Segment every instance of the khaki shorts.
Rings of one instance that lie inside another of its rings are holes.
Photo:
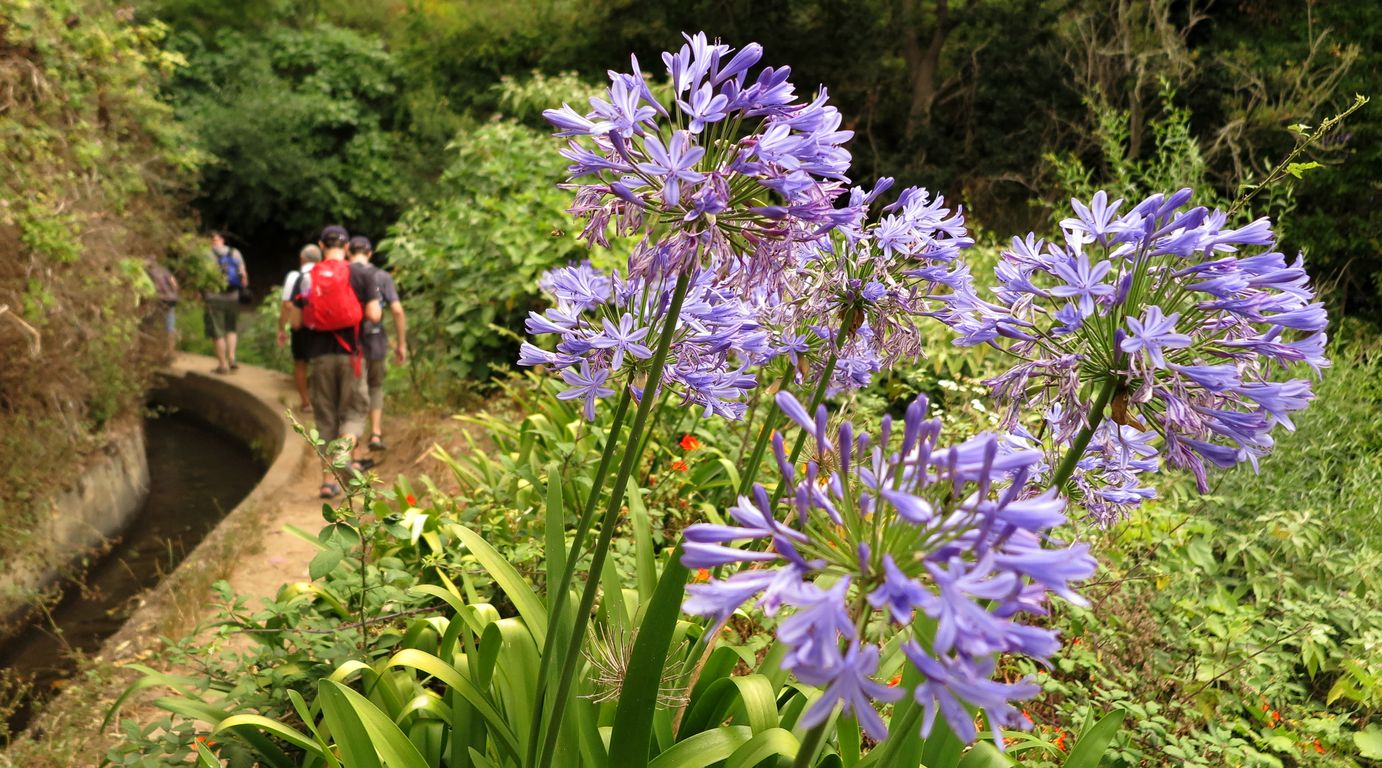
[[[388,368],[386,358],[377,360],[366,360],[367,370],[368,407],[370,411],[382,410],[383,402],[383,386]]]
[[[367,404],[366,381],[363,375],[356,376],[351,356],[343,354],[325,354],[309,360],[309,391],[316,427],[322,439],[328,442],[348,435],[358,439],[364,430]]]
[[[207,338],[219,339],[230,333],[237,333],[239,309],[238,301],[234,298],[226,298],[214,296],[208,296],[204,302],[204,327]]]

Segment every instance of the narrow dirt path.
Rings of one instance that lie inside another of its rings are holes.
[[[307,579],[308,563],[314,553],[312,545],[284,531],[291,524],[315,533],[321,522],[321,503],[317,496],[320,478],[317,462],[310,454],[299,466],[292,482],[284,486],[258,532],[261,540],[248,543],[247,551],[252,553],[235,564],[227,579],[236,592],[250,597],[253,606],[259,597],[272,598],[283,583]],[[252,366],[243,366],[227,376],[230,382],[251,392],[263,400],[281,405],[284,411],[291,407],[296,408],[298,398],[288,375]],[[209,371],[216,366],[213,359],[200,356],[179,354],[172,367],[176,370]],[[296,434],[289,434],[288,440],[301,440]]]

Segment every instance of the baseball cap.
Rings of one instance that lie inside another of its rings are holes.
[[[367,237],[358,235],[350,238],[349,242],[348,249],[352,254],[372,252],[372,243]]]
[[[345,245],[349,238],[349,232],[342,226],[333,224],[325,227],[321,232],[319,239],[320,242],[328,246],[336,246]]]

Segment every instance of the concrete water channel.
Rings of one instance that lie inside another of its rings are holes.
[[[10,731],[23,730],[35,705],[39,705],[74,671],[79,655],[92,653],[127,620],[138,595],[158,584],[215,525],[251,491],[264,469],[245,443],[193,415],[155,408],[154,415],[145,420],[145,447],[149,471],[148,493],[142,506],[109,550],[85,573],[62,585],[64,595],[55,605],[32,613],[28,626],[0,648],[0,666],[29,688],[28,701],[9,718]]]
[[[18,733],[77,668],[80,657],[102,653],[116,658],[154,642],[177,582],[193,580],[186,574],[235,550],[244,525],[253,523],[257,507],[280,491],[304,458],[302,448],[287,427],[280,404],[269,398],[282,378],[272,372],[243,367],[236,377],[218,377],[203,373],[204,358],[181,356],[151,396],[151,416],[145,420],[142,439],[126,440],[130,446],[142,445],[147,459],[147,482],[128,454],[87,468],[106,487],[120,484],[110,477],[112,465],[125,473],[127,487],[146,491],[135,514],[126,516],[122,531],[102,531],[108,540],[98,556],[87,550],[62,551],[62,556],[87,564],[81,577],[69,576],[41,585],[47,593],[61,587],[62,597],[28,613],[27,624],[0,643],[0,674],[29,681],[31,688],[24,702],[9,718],[10,733]],[[66,497],[88,506],[131,505],[128,491],[92,493],[88,477],[80,479],[81,492]],[[100,511],[83,510],[83,520],[100,517]],[[117,640],[122,653],[109,653]]]

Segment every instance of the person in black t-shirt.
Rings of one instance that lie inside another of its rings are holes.
[[[365,321],[362,325],[362,340],[367,371],[370,432],[368,446],[371,451],[381,451],[385,449],[382,432],[383,386],[388,366],[389,339],[382,324]],[[392,315],[396,340],[394,359],[400,365],[406,362],[408,351],[406,336],[406,317],[392,276],[385,269],[374,267],[382,310],[386,310]],[[366,236],[351,237],[348,249],[352,263],[370,264],[373,256],[372,245]]]
[[[361,457],[360,437],[364,429],[367,406],[366,380],[363,374],[359,328],[342,331],[317,331],[303,327],[302,310],[308,302],[312,273],[300,277],[292,293],[296,310],[291,317],[292,327],[304,331],[303,344],[309,364],[309,392],[317,429],[322,439],[328,442],[339,438],[346,439],[354,461],[350,464],[353,470],[367,469],[373,463]],[[382,318],[374,269],[366,264],[349,266],[351,288],[362,307],[363,321],[377,323]],[[349,236],[343,227],[332,225],[323,230],[320,240],[323,256],[322,264],[346,259],[345,249]],[[332,470],[328,467],[324,469],[321,498],[331,498],[340,493],[340,486]]]

